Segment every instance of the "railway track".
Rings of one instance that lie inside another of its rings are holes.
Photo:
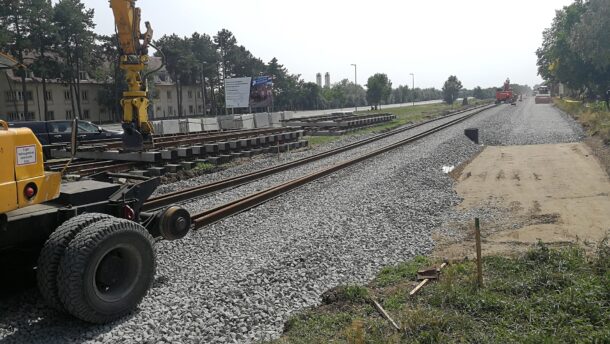
[[[152,144],[148,144],[148,148],[152,149],[173,147],[195,143],[200,144],[226,140],[233,140],[254,137],[261,135],[265,135],[281,133],[286,131],[286,128],[264,128],[266,129],[245,130],[241,130],[222,132],[206,132],[187,134],[179,134],[159,136],[153,136],[152,140]],[[102,146],[109,149],[122,147],[122,142],[115,140],[99,140],[97,141],[90,141],[81,147],[92,146]]]
[[[453,113],[448,115],[412,125],[396,129],[341,147],[309,157],[215,182],[161,195],[150,199],[144,204],[143,210],[148,211],[164,207],[228,188],[242,185],[273,174],[303,165],[371,143],[423,125],[449,118],[462,114],[468,113],[424,132],[399,141],[358,157],[291,181],[287,182],[213,209],[202,212],[193,216],[193,221],[196,229],[237,213],[248,209],[290,190],[331,173],[401,146],[415,141],[460,122],[496,105],[484,105]]]
[[[251,130],[240,130],[225,132],[208,132],[192,134],[179,134],[155,137],[153,146],[157,149],[170,149],[173,147],[187,147],[194,144],[201,145],[223,141],[237,141],[247,139],[258,138],[272,135],[285,134],[290,128],[270,128]],[[85,158],[74,160],[66,170],[69,173],[76,173],[81,176],[86,176],[105,171],[112,172],[125,172],[135,168],[146,166],[150,163],[139,161],[130,161],[112,160],[112,158]],[[82,151],[94,151],[111,149],[123,145],[118,141],[101,140],[97,141],[90,141],[78,148]],[[60,171],[64,169],[66,162],[70,159],[59,159],[59,161],[45,162],[45,169],[49,171]],[[181,159],[177,158],[173,160],[164,160],[164,162],[170,162]]]

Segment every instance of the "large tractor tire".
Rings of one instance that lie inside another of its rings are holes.
[[[38,288],[44,299],[49,306],[61,312],[65,312],[65,309],[59,297],[57,283],[57,274],[61,258],[63,257],[66,248],[79,232],[88,226],[99,221],[111,219],[113,217],[107,214],[91,213],[87,213],[71,218],[58,227],[49,237],[39,255],[36,272],[36,277]]]
[[[121,318],[134,310],[146,294],[153,282],[156,266],[156,260],[152,236],[139,224],[123,219],[114,218],[108,221],[94,223],[80,232],[68,246],[59,266],[58,277],[59,296],[66,310],[75,317],[88,322],[102,324]]]

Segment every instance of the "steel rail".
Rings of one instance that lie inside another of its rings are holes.
[[[283,171],[303,165],[334,155],[392,136],[433,122],[452,117],[467,112],[480,110],[479,112],[493,107],[497,105],[485,105],[455,112],[454,113],[404,127],[399,128],[334,149],[311,156],[249,173],[244,174],[214,182],[197,186],[183,190],[167,193],[150,199],[143,205],[143,210],[148,211],[168,206],[172,204],[184,201],[213,192],[240,185]]]
[[[194,229],[198,229],[228,217],[252,208],[278,196],[292,190],[318,179],[330,174],[381,154],[418,140],[452,126],[488,109],[487,107],[466,115],[455,119],[436,127],[365,154],[353,159],[347,160],[329,167],[289,181],[261,191],[203,212],[193,215],[192,217]]]

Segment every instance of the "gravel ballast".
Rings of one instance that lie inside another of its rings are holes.
[[[147,342],[200,343],[248,342],[279,337],[284,321],[292,314],[319,303],[321,293],[337,285],[368,282],[383,266],[407,260],[416,255],[429,253],[434,246],[431,233],[449,218],[458,215],[451,209],[460,202],[450,177],[442,172],[442,167],[456,165],[467,160],[482,148],[463,137],[464,128],[479,127],[483,144],[551,143],[577,141],[582,137],[582,131],[573,121],[547,105],[533,105],[533,100],[527,99],[517,106],[501,105],[413,144],[405,146],[321,179],[255,208],[192,233],[180,242],[162,242],[157,245],[158,263],[157,275],[153,288],[133,315],[106,326],[89,325],[56,313],[45,306],[35,288],[0,300],[0,339],[9,342],[92,342],[116,343]],[[199,211],[232,197],[277,183],[304,169],[250,184],[212,197],[189,202],[189,209]],[[242,167],[223,171],[223,177],[244,172]],[[172,185],[172,190],[191,185],[196,181],[182,181]]]

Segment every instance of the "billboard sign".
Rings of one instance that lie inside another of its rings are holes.
[[[231,78],[225,79],[225,98],[226,108],[245,108],[249,107],[249,99],[250,93],[251,77],[244,77],[240,78]]]
[[[272,77],[268,76],[260,76],[252,79],[252,86],[250,90],[250,107],[254,108],[265,107],[271,106],[272,100],[272,96],[273,84]]]

